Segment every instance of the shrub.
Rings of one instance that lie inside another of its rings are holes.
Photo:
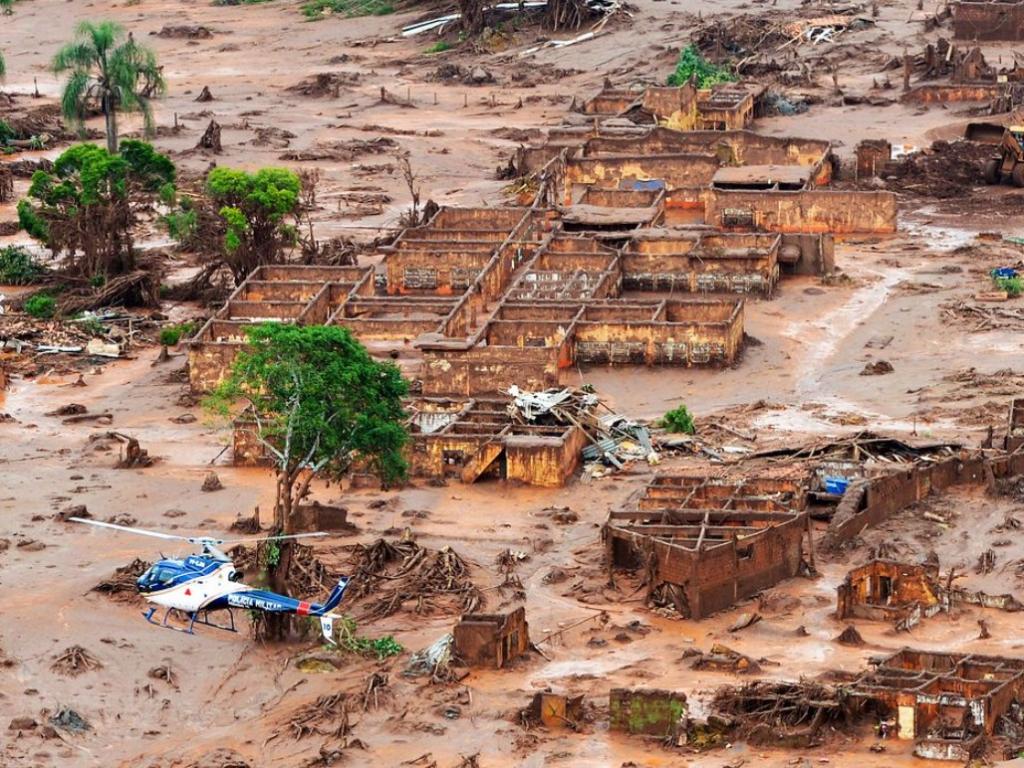
[[[708,88],[715,84],[733,81],[735,78],[727,66],[721,66],[710,63],[702,56],[694,45],[690,44],[681,50],[675,71],[668,77],[668,85],[673,86],[681,86],[695,78],[696,86],[701,89]]]
[[[8,246],[0,250],[0,284],[15,285],[25,285],[33,283],[39,280],[46,271],[37,263],[26,249],[18,246]]]
[[[19,137],[9,123],[1,119],[0,120],[0,146],[6,145],[11,141]]]
[[[677,433],[694,434],[696,430],[692,416],[685,405],[680,406],[667,412],[661,420],[660,425],[670,432]]]
[[[1018,276],[1016,277],[995,277],[994,281],[997,288],[1004,291],[1011,297],[1016,297],[1024,293],[1024,279]]]
[[[44,319],[53,317],[56,311],[56,302],[54,298],[48,294],[40,293],[32,296],[27,299],[24,305],[25,312],[31,316],[37,318]]]
[[[176,346],[183,337],[189,337],[195,334],[195,324],[191,322],[188,322],[170,326],[161,329],[159,336],[159,343],[164,346]]]
[[[451,43],[442,40],[429,47],[425,51],[425,53],[432,54],[441,53],[452,49],[453,47]]]

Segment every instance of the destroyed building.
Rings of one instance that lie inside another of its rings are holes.
[[[661,473],[649,484],[635,508],[612,511],[603,529],[608,569],[622,568],[647,573],[647,599],[671,605],[683,618],[700,619],[799,573],[811,554],[805,489],[800,483],[787,478],[749,477],[739,481],[724,477]]]
[[[923,619],[948,610],[953,606],[970,604],[1010,611],[1020,610],[1021,605],[1011,594],[992,595],[956,587],[949,578],[945,583],[940,579],[938,561],[919,564],[904,563],[879,557],[849,571],[844,580],[837,588],[837,619],[858,618],[892,623],[897,630],[909,630]]]
[[[623,296],[624,271],[619,251],[586,236],[561,233],[557,213],[534,209],[444,209],[423,227],[409,229],[384,253],[385,287],[377,287],[373,267],[261,267],[240,286],[190,343],[190,380],[194,391],[207,391],[222,378],[244,340],[245,326],[264,321],[336,324],[349,328],[371,351],[381,355],[399,345],[420,358],[423,395],[469,397],[498,392],[514,385],[537,390],[557,385],[560,370],[579,364],[721,366],[735,361],[743,341],[743,299],[736,296],[656,299]],[[738,257],[745,249],[743,237],[697,244],[697,255],[722,251],[706,271],[738,275],[701,280],[690,258],[667,259],[675,264],[672,282],[761,290],[773,284],[775,243],[767,242],[758,256],[757,240],[747,239],[755,254]],[[657,286],[642,274],[633,284]],[[755,273],[738,271],[751,260]]]
[[[679,131],[696,130],[735,130],[749,127],[758,113],[765,90],[764,86],[751,83],[729,83],[716,84],[706,89],[698,89],[688,83],[681,86],[649,86],[641,91],[613,87],[609,84],[583,104],[583,114],[601,119],[623,118],[639,125],[649,124],[664,125]]]
[[[903,649],[895,654],[873,662],[875,669],[860,676],[850,688],[850,695],[875,708],[881,716],[895,718],[897,738],[915,740],[914,753],[917,757],[965,762],[980,755],[988,738],[1009,727],[1020,733],[1024,688],[1024,659]]]
[[[961,40],[982,41],[1024,41],[1024,4],[1018,0],[985,0],[981,2],[967,2],[962,0],[952,3],[953,30],[956,38]]]
[[[456,657],[469,667],[480,667],[501,668],[528,651],[530,644],[528,625],[523,606],[505,614],[464,614],[453,630],[453,650]]]
[[[908,629],[920,621],[923,617],[932,615],[941,609],[940,592],[937,585],[939,575],[937,563],[916,565],[880,559],[876,559],[851,570],[837,589],[837,619],[858,618],[891,622],[899,629]]]

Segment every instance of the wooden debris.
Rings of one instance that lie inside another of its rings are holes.
[[[63,675],[75,677],[89,671],[101,668],[103,665],[82,646],[75,645],[68,648],[54,660],[51,669]]]

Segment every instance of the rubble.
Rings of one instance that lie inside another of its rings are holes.
[[[116,600],[131,602],[140,601],[137,584],[138,578],[153,564],[136,557],[131,563],[117,568],[112,576],[96,584],[91,590],[97,592],[105,594]]]
[[[76,677],[86,672],[102,668],[103,666],[89,651],[77,644],[68,648],[56,657],[51,667],[54,671],[67,676]]]
[[[449,547],[436,551],[421,547],[410,539],[392,540],[379,539],[369,545],[357,545],[352,548],[349,568],[360,576],[348,590],[353,602],[358,601],[361,620],[380,619],[401,611],[410,611],[417,614],[471,612],[485,605],[484,594],[472,581],[469,564]]]

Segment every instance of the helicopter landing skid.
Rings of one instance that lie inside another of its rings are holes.
[[[145,619],[153,625],[188,634],[194,634],[194,628],[196,624],[230,632],[237,632],[233,614],[230,608],[226,609],[230,619],[230,626],[225,626],[211,622],[209,618],[209,611],[202,610],[185,614],[189,617],[188,627],[183,629],[169,625],[168,619],[172,611],[177,611],[173,608],[168,608],[161,622],[153,618],[157,607],[152,607],[143,614]]]

